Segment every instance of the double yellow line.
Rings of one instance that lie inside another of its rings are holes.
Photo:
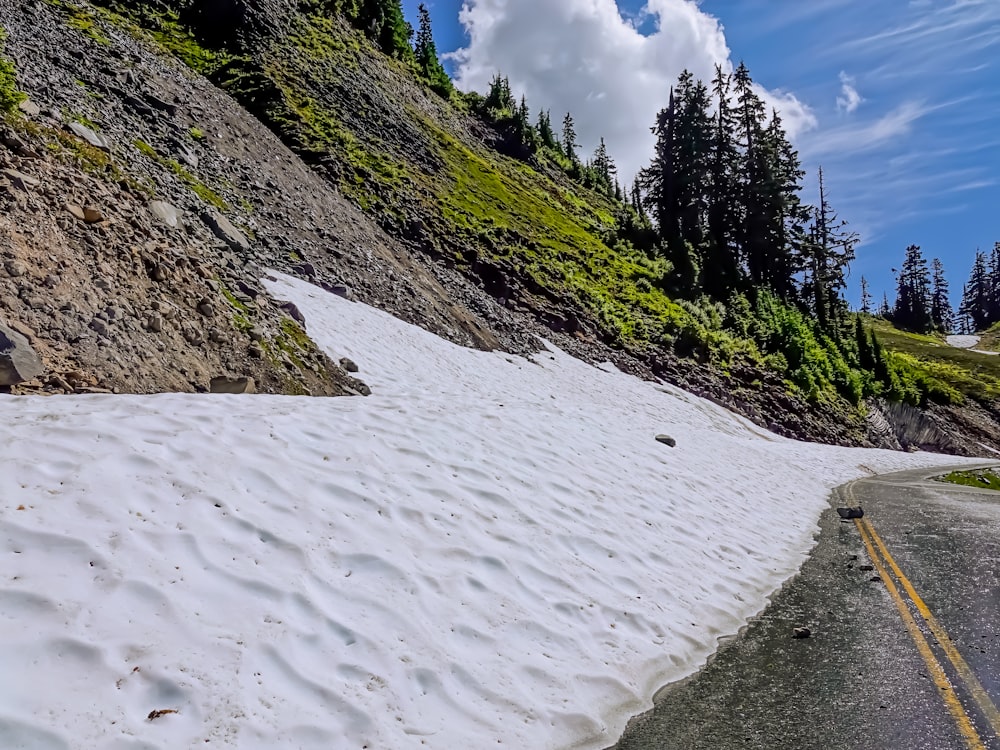
[[[929,673],[969,750],[986,750],[983,741],[958,698],[941,662],[937,659],[923,631],[918,624],[911,609],[889,572],[892,572],[919,616],[923,619],[954,671],[992,729],[994,736],[1000,738],[1000,712],[964,659],[954,646],[952,640],[899,567],[868,519],[862,518],[854,520],[873,565],[879,574],[896,606],[907,629],[927,667]]]

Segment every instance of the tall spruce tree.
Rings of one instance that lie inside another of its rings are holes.
[[[898,326],[907,330],[923,333],[930,332],[934,327],[931,312],[931,282],[927,263],[922,254],[920,247],[916,245],[909,245],[906,250],[905,257],[897,276],[897,299],[892,314],[892,321]]]
[[[974,331],[982,331],[989,327],[990,323],[991,302],[992,294],[990,274],[985,253],[977,250],[975,258],[969,279],[965,286],[960,307],[960,315],[968,319]]]
[[[861,303],[860,312],[867,314],[871,314],[872,310],[872,296],[870,292],[869,284],[864,276],[861,276],[860,283]]]
[[[950,333],[953,327],[953,314],[949,297],[949,289],[942,262],[937,258],[933,258],[931,265],[931,290],[930,313],[933,327],[940,332]]]
[[[742,219],[737,232],[737,240],[751,289],[766,285],[768,256],[770,249],[767,233],[764,190],[769,166],[763,142],[763,128],[766,112],[765,105],[754,89],[753,81],[745,64],[742,61],[732,77],[733,88],[737,103],[736,110],[736,137],[742,152],[739,170],[739,196]]]
[[[339,4],[341,10],[352,23],[377,43],[382,51],[388,55],[402,59],[411,59],[414,52],[410,46],[410,40],[414,29],[406,22],[399,0],[358,0],[348,1],[342,0]]]
[[[731,77],[717,63],[712,86],[715,109],[712,132],[707,220],[708,239],[704,254],[704,266],[712,272],[703,276],[705,292],[716,299],[726,299],[731,292],[737,288],[741,274],[737,238],[739,224],[739,189],[737,180],[739,156],[735,140],[735,114],[731,106]]]
[[[418,71],[433,91],[445,98],[449,98],[453,90],[451,79],[444,69],[439,59],[432,33],[430,14],[425,4],[421,3],[418,7],[419,23],[414,50],[414,56]]]
[[[543,146],[553,149],[557,148],[557,141],[552,127],[550,113],[548,110],[540,110],[536,128],[541,142]]]
[[[562,129],[562,145],[565,156],[575,164],[579,161],[576,151],[579,145],[576,141],[577,134],[576,133],[574,121],[571,113],[566,113],[563,120]]]
[[[809,302],[808,306],[816,317],[821,328],[828,333],[836,333],[839,329],[844,311],[842,296],[847,268],[854,259],[854,248],[858,240],[857,234],[847,229],[847,223],[839,218],[828,202],[823,171],[820,167],[818,171],[819,203],[812,209],[813,221],[809,231],[809,241],[803,245],[806,265],[806,280],[804,292]]]

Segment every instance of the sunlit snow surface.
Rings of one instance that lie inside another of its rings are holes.
[[[374,396],[330,399],[246,396],[5,398],[0,406],[0,747],[11,748],[517,748],[603,747],[615,740],[629,714],[647,707],[657,686],[695,670],[715,648],[717,636],[733,632],[802,561],[832,486],[865,473],[956,461],[951,458],[806,445],[778,438],[701,399],[548,351],[532,359],[465,350],[377,311],[283,277],[269,287],[304,311],[310,334],[335,357],[353,357]],[[654,441],[659,432],[675,437],[676,449]],[[150,721],[150,711],[175,710]]]

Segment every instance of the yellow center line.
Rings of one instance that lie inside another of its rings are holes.
[[[985,750],[985,746],[957,697],[942,666],[938,661],[925,637],[913,617],[908,607],[878,556],[872,541],[867,532],[870,527],[863,519],[855,519],[855,523],[860,533],[871,560],[882,579],[902,618],[907,629],[926,665],[931,677],[969,750]]]
[[[919,613],[926,621],[930,630],[989,723],[995,736],[1000,737],[1000,712],[984,688],[960,653],[955,647],[951,639],[898,566],[878,534],[867,520],[861,519],[882,555],[898,579]]]

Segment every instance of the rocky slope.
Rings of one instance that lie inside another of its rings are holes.
[[[530,167],[497,154],[496,133],[416,84],[405,66],[387,59],[341,21],[315,10],[321,3],[286,0],[239,0],[85,3],[74,0],[0,0],[0,23],[8,33],[6,53],[16,64],[19,87],[30,97],[20,116],[3,126],[0,151],[0,318],[27,337],[42,356],[43,374],[14,388],[22,392],[207,390],[214,376],[252,377],[260,391],[315,394],[364,393],[367,387],[317,350],[298,311],[268,297],[258,282],[267,267],[285,270],[395,314],[463,345],[525,353],[542,334],[585,360],[608,360],[643,377],[657,376],[714,400],[781,434],[836,444],[894,444],[844,402],[816,408],[797,396],[775,374],[745,364],[723,372],[702,360],[678,357],[665,347],[623,347],[621,328],[640,324],[623,313],[623,300],[660,318],[672,316],[635,281],[650,272],[643,259],[609,254],[602,239],[612,222],[612,206],[541,163]]]

